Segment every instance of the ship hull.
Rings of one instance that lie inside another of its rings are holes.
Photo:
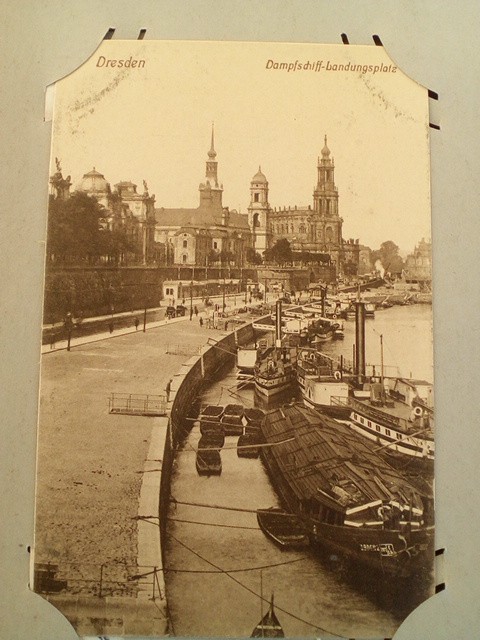
[[[261,376],[255,376],[255,390],[259,393],[267,397],[272,397],[290,388],[295,377],[292,374],[269,378],[265,378]]]
[[[262,459],[268,471],[272,482],[286,510],[297,515],[308,533],[311,543],[318,546],[323,550],[333,551],[345,558],[374,572],[403,579],[413,577],[422,564],[428,564],[433,555],[434,535],[434,527],[424,527],[420,530],[387,530],[383,529],[329,524],[304,516],[301,512],[298,500],[284,477],[280,468],[266,447],[261,452]]]
[[[309,399],[303,392],[302,394],[303,402],[306,407],[320,412],[325,414],[333,418],[340,420],[347,420],[350,414],[350,410],[343,406],[338,405],[322,404],[316,403]]]
[[[362,437],[378,444],[381,453],[386,457],[393,466],[405,466],[405,464],[414,465],[429,474],[433,474],[434,460],[434,444],[433,440],[407,435],[401,432],[394,430],[392,426],[383,424],[380,420],[376,421],[370,416],[357,411],[350,411],[348,423],[351,428]]]

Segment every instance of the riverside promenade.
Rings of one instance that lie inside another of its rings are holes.
[[[168,418],[109,414],[108,399],[111,393],[164,394],[168,383],[184,362],[211,338],[220,338],[224,332],[200,326],[198,317],[185,317],[148,323],[146,332],[134,327],[71,340],[71,351],[66,351],[66,341],[43,347],[41,377],[37,477],[36,523],[34,561],[37,572],[48,571],[52,579],[43,595],[69,619],[79,635],[145,635],[162,636],[169,632],[160,548],[160,533],[158,525],[158,500],[163,451]],[[181,345],[181,349],[167,349],[167,345]]]

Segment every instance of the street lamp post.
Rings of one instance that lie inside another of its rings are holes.
[[[225,291],[226,283],[225,276],[224,274],[223,281],[223,307],[222,311],[225,312],[226,305],[225,296]]]
[[[193,280],[191,280],[190,285],[190,321],[192,320],[193,314]]]
[[[71,342],[72,332],[74,324],[73,322],[72,315],[70,312],[68,312],[65,319],[64,324],[65,328],[67,332],[67,351],[70,351],[70,346]]]

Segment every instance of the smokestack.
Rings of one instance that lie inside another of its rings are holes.
[[[325,310],[326,300],[326,287],[321,286],[320,290],[321,296],[321,311],[322,317],[325,317],[326,309]]]
[[[281,338],[281,326],[282,308],[282,304],[281,300],[277,300],[276,305],[276,312],[275,335],[275,347],[282,347]]]
[[[355,356],[355,362],[356,364],[355,371],[359,383],[363,383],[365,377],[366,371],[365,344],[365,303],[358,301],[355,304],[355,341],[356,339],[355,348],[356,349]]]

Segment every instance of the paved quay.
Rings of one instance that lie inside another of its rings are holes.
[[[54,566],[57,580],[68,582],[68,593],[48,595],[48,599],[74,624],[79,635],[94,635],[98,629],[104,635],[163,635],[168,632],[165,596],[161,566],[159,532],[156,520],[142,518],[158,514],[158,491],[167,418],[108,414],[108,398],[111,392],[141,394],[163,394],[167,383],[186,360],[211,338],[220,338],[222,331],[200,327],[198,319],[185,317],[149,325],[146,332],[132,330],[85,338],[85,342],[72,342],[70,352],[61,344],[52,350],[48,344],[42,363],[40,418],[39,427],[35,562]],[[181,344],[183,355],[166,354],[168,344]]]
[[[136,310],[82,319],[81,330],[73,329],[71,340],[71,347],[107,339],[121,335],[143,331],[144,309]],[[62,349],[67,349],[66,331],[63,322],[59,323],[43,325],[43,331],[48,335],[41,349],[43,354]],[[147,317],[146,330],[175,322],[190,321],[190,298],[185,303],[187,310],[186,315],[168,320],[165,315],[167,303],[160,307],[148,309]],[[224,296],[210,296],[211,306],[206,308],[202,298],[192,298],[192,310],[197,307],[198,317],[194,313],[191,322],[198,324],[200,317],[204,320],[212,316],[215,305],[222,306]],[[225,295],[226,310],[229,315],[239,309],[246,306],[244,294]],[[92,333],[85,335],[75,335],[91,325],[103,325],[102,330],[94,328]],[[254,308],[263,304],[257,301],[248,302],[248,308]],[[107,330],[110,322],[114,325],[113,331]],[[139,321],[135,328],[135,319]],[[219,318],[219,326],[222,326]]]

